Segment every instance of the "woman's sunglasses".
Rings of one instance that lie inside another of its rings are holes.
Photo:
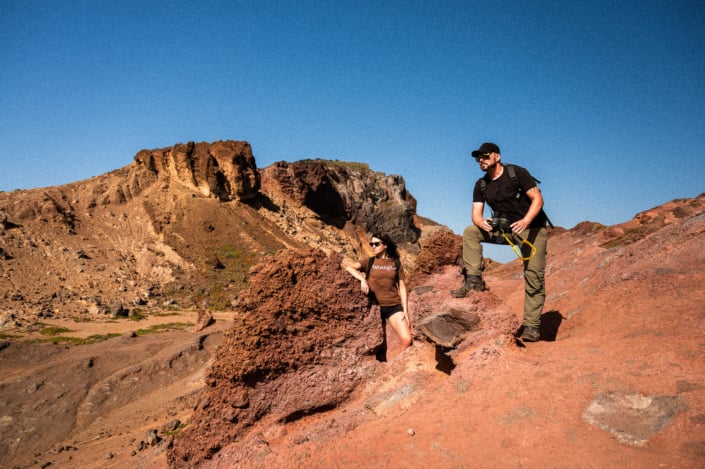
[[[372,247],[377,247],[382,245],[384,243],[380,242],[371,242],[368,244]]]

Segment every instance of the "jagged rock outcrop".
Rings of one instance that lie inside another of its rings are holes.
[[[191,467],[200,465],[227,447],[227,455],[218,454],[219,464],[247,465],[261,451],[261,431],[277,433],[273,428],[290,428],[291,423],[315,414],[321,414],[316,420],[323,420],[319,432],[335,423],[325,423],[326,413],[341,407],[361,384],[372,378],[377,356],[384,340],[377,309],[370,310],[367,298],[360,293],[358,282],[339,266],[342,259],[336,252],[327,257],[321,250],[305,253],[285,251],[253,267],[248,288],[240,293],[235,327],[226,335],[207,378],[209,385],[195,410],[190,424],[176,437],[168,458],[171,467]],[[518,324],[514,313],[492,295],[478,295],[468,300],[451,299],[447,283],[457,277],[460,267],[455,263],[459,252],[458,236],[440,229],[426,241],[419,257],[433,264],[420,270],[439,273],[436,277],[421,274],[418,278],[419,285],[410,292],[410,304],[421,333],[430,338],[440,348],[436,353],[439,369],[450,370],[462,360],[472,363],[483,363],[499,354],[511,341]],[[415,348],[419,354],[424,350],[424,335],[418,334]],[[444,321],[442,331],[431,324],[440,311]],[[452,328],[454,336],[448,341],[438,340],[439,334],[447,334]],[[370,397],[369,406],[375,407],[387,405]],[[396,340],[393,332],[387,327],[387,337]]]
[[[373,361],[366,353],[375,346],[369,341],[380,337],[379,320],[368,316],[368,300],[359,290],[359,286],[349,274],[340,268],[341,257],[335,254],[328,257],[321,251],[312,251],[305,254],[287,251],[252,268],[250,286],[240,294],[239,312],[232,330],[226,334],[207,379],[210,386],[203,395],[190,424],[177,437],[168,457],[171,467],[193,467],[211,456],[225,445],[244,438],[249,428],[258,423],[292,422],[309,415],[335,407],[345,401],[368,373]]]
[[[260,186],[260,178],[250,144],[240,141],[218,141],[210,144],[191,142],[157,150],[142,150],[134,158],[137,165],[155,174],[158,179],[176,182],[205,196],[215,197],[222,201],[239,200],[248,200],[257,196]]]
[[[367,165],[334,161],[314,160],[306,160],[293,163],[278,162],[262,170],[262,191],[273,197],[281,197],[285,203],[304,206],[318,215],[325,223],[342,228],[349,223],[368,233],[377,232],[387,234],[397,243],[415,243],[420,235],[414,223],[416,212],[416,201],[406,189],[403,177],[371,171]]]
[[[209,386],[201,397],[188,426],[176,437],[167,457],[170,467],[248,467],[266,452],[267,440],[286,434],[295,442],[304,436],[288,434],[297,428],[295,422],[317,414],[312,420],[317,435],[329,435],[348,430],[361,422],[368,411],[384,412],[396,398],[385,394],[367,396],[366,401],[353,404],[342,428],[338,428],[333,415],[376,376],[378,363],[373,355],[379,350],[382,337],[378,313],[374,308],[370,313],[367,299],[359,291],[359,283],[338,266],[342,257],[335,253],[328,257],[320,250],[303,254],[286,251],[252,268],[249,287],[240,294],[237,318],[233,329],[226,334],[206,380]],[[438,369],[449,373],[455,366],[481,366],[500,355],[510,342],[519,325],[514,313],[492,294],[476,294],[467,300],[450,298],[448,282],[455,281],[460,269],[449,257],[447,263],[440,251],[424,257],[438,260],[434,276],[424,276],[422,283],[410,292],[410,307],[419,326],[416,343],[408,353],[433,356],[432,344],[426,344],[422,333],[435,343]],[[442,327],[431,324],[444,310]],[[441,251],[443,243],[430,243],[428,249]],[[397,338],[388,327],[387,336],[393,341]],[[419,381],[401,388],[413,389]],[[449,336],[454,335],[447,341],[440,336]]]

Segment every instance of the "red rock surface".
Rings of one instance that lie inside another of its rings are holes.
[[[510,338],[521,314],[522,280],[518,261],[491,270],[486,276],[490,291],[459,300],[449,297],[448,290],[461,282],[459,267],[445,266],[418,281],[411,299],[415,319],[445,308],[465,308],[485,315],[482,322],[489,327],[480,334],[471,335],[451,354],[452,366],[444,366],[437,349],[417,335],[414,347],[382,364],[349,399],[336,408],[289,423],[277,421],[254,427],[248,437],[224,447],[205,467],[439,467],[517,466],[528,467],[701,467],[705,461],[705,365],[704,273],[705,255],[698,248],[705,235],[704,197],[682,203],[690,207],[687,215],[671,219],[655,229],[646,221],[640,235],[619,227],[557,232],[551,237],[548,282],[549,295],[542,325],[543,341],[518,347]],[[671,209],[667,207],[656,220],[668,220]]]
[[[289,251],[251,269],[250,287],[242,292],[239,299],[239,313],[234,326],[226,335],[207,378],[210,387],[205,392],[189,426],[178,435],[169,456],[170,465],[177,467],[193,467],[230,442],[246,440],[248,435],[265,426],[290,424],[310,415],[336,408],[346,400],[371,372],[372,361],[365,359],[376,344],[371,342],[379,338],[379,323],[367,314],[368,300],[359,290],[352,277],[340,268],[342,257],[334,255],[329,259],[322,251],[299,254]]]

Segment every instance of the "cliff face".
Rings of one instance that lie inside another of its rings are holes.
[[[415,243],[419,236],[419,229],[413,224],[416,213],[416,201],[406,189],[402,176],[384,174],[371,171],[366,164],[314,161],[308,160],[294,163],[280,162],[262,170],[263,191],[274,199],[290,201],[293,205],[306,207],[315,213],[326,224],[342,228],[349,222],[369,233],[383,233],[388,235],[398,243]]]
[[[160,180],[167,183],[171,181],[207,197],[214,197],[222,201],[254,199],[258,194],[260,183],[260,177],[250,145],[246,142],[228,141],[219,141],[211,144],[190,142],[159,150],[144,150],[139,152],[134,159],[140,169],[147,170]]]
[[[321,161],[276,164],[262,170],[258,169],[249,143],[239,141],[220,141],[212,143],[188,143],[166,148],[139,151],[132,164],[98,177],[61,186],[0,194],[0,260],[5,273],[0,279],[0,326],[26,325],[42,317],[99,317],[116,309],[147,310],[168,304],[175,308],[206,304],[219,309],[229,308],[239,290],[247,284],[249,267],[281,249],[303,250],[310,246],[355,258],[361,250],[361,236],[374,229],[388,232],[413,252],[419,230],[414,226],[415,200],[405,189],[403,178],[374,172],[365,167]]]

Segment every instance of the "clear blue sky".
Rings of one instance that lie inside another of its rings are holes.
[[[126,166],[140,149],[164,147],[186,141],[245,140],[251,142],[259,168],[278,162],[316,157],[369,163],[373,170],[402,175],[418,203],[418,212],[459,232],[469,223],[472,185],[481,173],[469,152],[487,140],[500,145],[504,161],[525,165],[541,181],[547,210],[555,224],[569,228],[586,219],[612,225],[629,219],[638,212],[677,198],[693,197],[705,191],[705,3],[701,1],[441,1],[205,1],[3,0],[0,9],[0,191],[65,184]]]

